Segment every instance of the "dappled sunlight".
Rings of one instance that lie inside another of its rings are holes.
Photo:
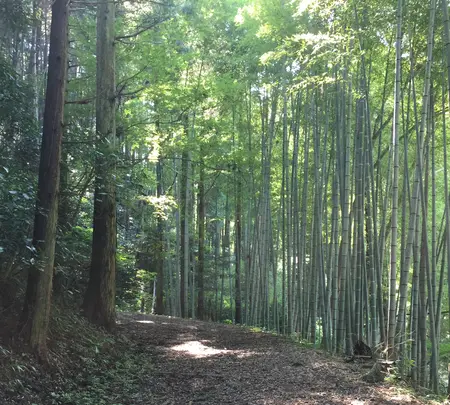
[[[312,404],[335,405],[360,405],[387,404],[391,405],[414,404],[418,404],[410,395],[398,395],[381,397],[374,392],[374,395],[368,398],[363,393],[360,398],[354,399],[355,395],[344,395],[338,390],[334,390],[304,393],[298,397],[294,394],[288,398],[280,399],[280,393],[275,390],[267,394],[262,401],[266,404],[284,404],[288,405],[295,404]]]
[[[411,402],[411,398],[410,395],[404,394],[399,394],[389,397],[390,400],[395,401],[401,403],[406,403]]]
[[[153,396],[156,391],[159,397],[142,403],[151,404],[205,403],[215,405],[227,403],[269,405],[371,405],[375,404],[394,405],[418,405],[423,403],[407,391],[398,386],[393,387],[387,384],[372,385],[359,380],[365,371],[358,363],[348,364],[337,358],[325,356],[319,351],[302,348],[288,340],[267,333],[253,332],[246,328],[180,319],[170,319],[160,316],[134,314],[129,323],[120,328],[135,342],[140,356],[145,349],[153,368],[149,383],[145,382],[143,389],[145,395]],[[125,314],[121,314],[118,320],[131,319]],[[161,398],[168,401],[158,402]]]
[[[256,354],[256,352],[250,351],[238,351],[240,352],[236,354],[237,351],[233,351],[234,353],[238,359],[242,359],[250,357]]]
[[[378,386],[378,390],[372,390],[372,394],[368,397],[362,393],[360,398],[354,399],[355,395],[344,395],[337,389],[324,392],[316,392],[310,394],[309,400],[313,399],[318,403],[322,403],[325,399],[329,401],[324,403],[332,404],[360,405],[368,405],[376,403],[381,404],[399,405],[404,404],[417,404],[416,400],[408,394],[403,394],[395,391],[396,387],[390,393],[389,390],[384,390]],[[306,399],[304,398],[297,398],[297,400]],[[380,391],[383,392],[384,395],[380,395]]]
[[[218,349],[211,347],[205,345],[204,343],[208,343],[210,341],[204,340],[200,341],[196,340],[194,341],[188,341],[184,343],[170,347],[168,350],[172,351],[181,352],[195,358],[204,358],[213,356],[221,354],[231,354],[236,355],[240,358],[248,357],[251,353],[244,351],[240,350],[236,350]]]
[[[398,386],[391,386],[387,385],[387,386],[378,387],[378,394],[383,396],[384,400],[388,401],[393,404],[418,404],[417,400],[414,397],[411,392],[402,388]],[[436,402],[430,402],[431,404]]]

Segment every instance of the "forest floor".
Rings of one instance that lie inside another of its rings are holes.
[[[119,314],[118,332],[114,337],[97,331],[78,317],[73,317],[71,322],[61,322],[54,333],[50,364],[46,366],[33,365],[31,355],[16,354],[0,345],[0,404],[11,405],[186,405],[202,404],[206,405],[235,404],[247,405],[340,404],[360,405],[365,404],[426,404],[397,385],[364,383],[360,377],[369,370],[361,363],[346,363],[341,359],[310,348],[301,347],[289,339],[243,327],[166,317],[135,314]]]
[[[401,393],[399,387],[383,384],[373,385],[362,382],[359,378],[368,371],[357,364],[349,364],[310,348],[303,348],[288,339],[268,333],[256,332],[251,329],[235,326],[156,316],[130,315],[122,317],[120,329],[132,341],[150,354],[154,360],[152,373],[144,378],[142,398],[133,403],[166,405],[187,404],[233,404],[260,405],[326,404],[330,405],[347,404],[357,405],[368,404],[423,404],[408,393]]]

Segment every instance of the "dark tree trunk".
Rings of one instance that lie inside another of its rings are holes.
[[[99,2],[97,7],[97,88],[96,111],[96,134],[97,138],[96,147],[97,151],[95,165],[96,176],[95,184],[92,253],[89,283],[84,299],[83,308],[86,316],[91,322],[104,327],[109,330],[115,328],[115,284],[116,262],[116,196],[113,172],[115,163],[115,83],[115,61],[114,38],[115,6],[113,2]]]
[[[62,151],[62,158],[60,164],[60,187],[59,204],[58,225],[60,229],[63,234],[70,230],[70,215],[69,192],[69,173],[68,156],[67,152]]]
[[[236,238],[235,257],[236,261],[235,270],[235,323],[238,324],[242,323],[241,283],[241,242],[242,234],[241,230],[242,228],[241,224],[242,214],[241,216],[242,208],[242,184],[240,178],[237,179],[236,204],[236,221],[235,228]],[[240,172],[236,175],[240,176]]]
[[[164,242],[163,219],[162,215],[158,215],[157,224],[157,239],[156,241],[157,245],[156,254],[157,273],[156,286],[156,291],[155,314],[161,315],[164,314],[164,246]],[[156,168],[157,186],[157,196],[159,199],[163,195],[162,176],[162,171],[163,169],[161,156],[158,160]]]
[[[28,280],[23,313],[23,317],[31,346],[40,358],[47,359],[47,347],[46,343],[50,312],[53,273],[58,212],[58,201],[60,170],[61,147],[63,131],[63,118],[65,97],[67,54],[68,6],[67,0],[55,0],[52,6],[52,15],[50,45],[49,68],[45,105],[37,197],[34,225],[33,244],[37,252],[36,264],[29,271]]]
[[[69,193],[68,186],[69,188],[69,177],[68,156],[67,151],[63,150],[60,162],[60,177],[59,188],[58,211],[57,232],[62,236],[70,231],[70,216]],[[56,301],[64,302],[64,281],[65,277],[63,272],[55,272],[53,283],[53,294]],[[57,268],[62,265],[64,265],[65,257],[61,249],[56,249],[55,260],[55,267]]]
[[[181,317],[188,317],[188,287],[189,245],[189,220],[188,216],[189,200],[188,174],[189,168],[189,153],[185,149],[182,154],[182,158],[180,194],[180,205],[179,209],[180,215],[180,277],[180,309]],[[183,118],[184,135],[188,138],[188,118],[186,114]]]
[[[182,153],[182,170],[181,179],[180,202],[180,236],[181,236],[180,240],[181,250],[180,259],[181,263],[180,268],[180,299],[181,317],[187,317],[188,308],[186,307],[187,295],[186,297],[187,292],[185,288],[186,278],[185,260],[185,256],[188,252],[185,252],[186,241],[185,241],[187,232],[186,231],[187,224],[186,217],[186,208],[188,203],[186,198],[187,178],[187,153]]]
[[[197,309],[197,315],[198,319],[203,320],[205,316],[204,293],[204,284],[205,250],[205,203],[204,180],[204,163],[201,159],[200,166],[200,174],[198,186],[198,230],[199,244],[198,261],[197,280],[198,286]],[[201,156],[202,154],[202,150],[200,150]]]

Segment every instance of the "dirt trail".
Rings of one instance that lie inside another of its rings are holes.
[[[368,385],[359,379],[364,370],[353,364],[347,364],[313,350],[300,348],[286,339],[269,334],[252,332],[240,327],[158,316],[138,315],[120,315],[119,332],[147,356],[154,365],[152,375],[142,376],[142,392],[133,405],[154,404],[163,405],[206,404],[210,405],[223,404],[257,405],[268,404],[286,405],[299,404],[349,404],[353,405],[374,404],[422,404],[418,400],[398,393],[397,389],[384,385]]]

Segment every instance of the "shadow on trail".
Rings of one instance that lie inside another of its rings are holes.
[[[213,405],[224,404],[258,405],[267,404],[281,405],[304,404],[354,405],[373,404],[421,404],[405,395],[393,395],[387,386],[371,386],[359,380],[361,372],[322,353],[300,348],[287,339],[264,333],[255,333],[241,327],[165,317],[134,314],[120,314],[119,330],[137,349],[142,351],[143,361],[150,361],[154,366],[152,375],[142,376],[142,400],[133,405],[156,404],[160,405],[203,404]]]

